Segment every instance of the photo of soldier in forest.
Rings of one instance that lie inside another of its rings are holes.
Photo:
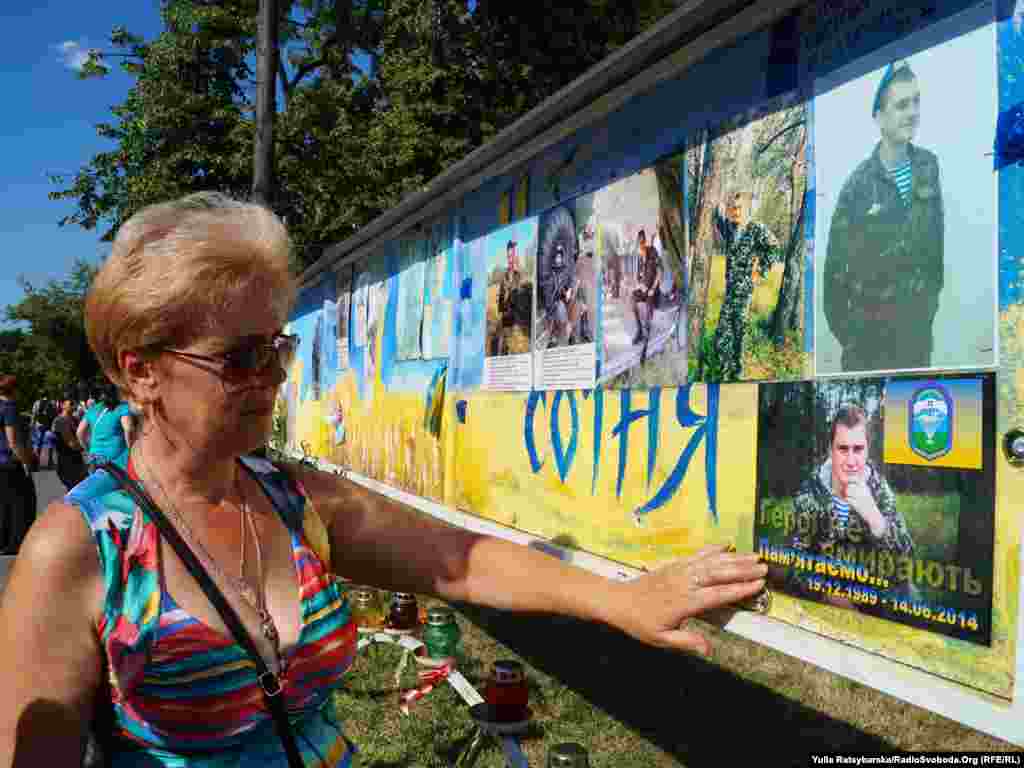
[[[806,106],[791,95],[693,137],[686,158],[687,204],[689,221],[688,288],[689,379],[699,381],[778,380],[802,378],[810,373],[810,355],[805,348],[805,225],[808,204],[807,159],[809,136]]]
[[[972,470],[885,463],[892,403],[886,379],[864,378],[770,384],[759,386],[757,497],[753,547],[767,558],[769,587],[786,594],[985,643],[990,611],[994,515],[994,474],[991,465]],[[923,605],[976,615],[977,626],[939,624],[923,617]],[[963,576],[969,571],[974,586],[968,591]],[[988,435],[993,423],[989,414],[984,430]],[[986,397],[992,397],[992,386],[986,382]]]

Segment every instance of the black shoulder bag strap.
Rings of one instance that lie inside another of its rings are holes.
[[[233,607],[227,602],[222,593],[178,532],[141,486],[122,469],[112,462],[107,461],[98,466],[111,475],[153,521],[164,538],[168,541],[216,609],[240,646],[249,654],[256,665],[259,683],[268,709],[273,717],[275,725],[287,756],[289,768],[305,768],[288,718],[280,684],[260,654]]]

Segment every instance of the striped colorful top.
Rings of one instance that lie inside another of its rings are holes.
[[[224,768],[228,766],[287,766],[287,759],[256,678],[255,665],[233,638],[204,624],[181,609],[165,589],[159,576],[156,527],[107,473],[99,471],[78,485],[64,498],[81,510],[95,537],[106,588],[105,605],[97,629],[106,652],[114,720],[112,764],[118,768],[169,766]],[[296,647],[287,651],[288,665],[284,681],[284,697],[306,767],[349,767],[355,749],[346,739],[336,718],[332,695],[355,658],[357,634],[346,597],[311,548],[303,532],[303,515],[309,500],[304,490],[268,461],[247,456],[241,460],[266,493],[291,533],[293,557],[299,581],[303,624]]]

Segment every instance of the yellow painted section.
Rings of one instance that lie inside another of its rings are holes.
[[[598,429],[595,394],[585,398],[581,392],[563,392],[556,409],[556,393],[548,392],[529,417],[529,394],[493,392],[446,393],[441,432],[434,436],[424,426],[426,393],[390,392],[381,384],[379,364],[361,399],[354,371],[346,372],[321,401],[300,404],[292,444],[305,443],[314,454],[378,480],[464,511],[550,540],[637,567],[651,568],[712,543],[734,543],[739,550],[752,550],[755,502],[758,395],[756,384],[724,384],[719,391],[716,478],[717,518],[711,514],[706,464],[707,440],[698,436],[699,425],[682,427],[677,420],[677,389],[655,390],[655,403],[646,389],[629,392],[631,410],[635,413],[659,405],[657,444],[648,478],[649,415],[628,425],[628,449],[620,459],[622,403],[620,391],[605,391]],[[999,451],[997,457],[992,646],[988,648],[859,613],[775,594],[770,616],[1004,699],[1012,697],[1015,666],[1021,520],[1014,507],[1024,495],[1024,470],[1011,467]],[[1017,371],[997,377],[1000,411],[997,439],[1023,409]],[[667,502],[636,520],[634,515],[664,487],[691,439],[698,442],[682,482]],[[698,417],[708,413],[708,388],[694,385],[689,405]],[[344,418],[345,440],[337,446],[327,418],[339,408]],[[533,435],[539,469],[534,471],[527,448],[526,434]],[[577,427],[573,459],[568,458],[573,430],[571,402],[576,404]],[[564,478],[559,473],[553,429],[560,436]],[[465,401],[465,422],[457,416],[456,402]],[[290,373],[301,384],[301,362]]]
[[[564,480],[558,474],[551,434],[555,392],[547,392],[546,405],[539,403],[527,424],[527,396],[502,393],[474,393],[459,396],[466,400],[467,420],[455,428],[452,488],[449,503],[458,509],[553,540],[635,566],[651,567],[713,543],[733,543],[740,549],[751,550],[754,507],[757,393],[754,384],[721,389],[718,453],[730,460],[717,462],[718,523],[711,514],[704,470],[707,441],[701,440],[681,485],[668,503],[644,516],[641,525],[634,521],[633,511],[647,503],[666,482],[696,429],[680,427],[676,419],[676,390],[661,390],[658,443],[652,474],[648,481],[648,418],[641,418],[630,425],[621,494],[617,492],[620,438],[611,434],[622,416],[618,392],[605,391],[601,433],[595,432],[595,398],[572,392],[578,412],[578,435],[574,458]],[[557,411],[557,427],[566,451],[572,432],[571,409],[565,392]],[[526,429],[533,432],[541,469],[533,472],[524,438]],[[696,414],[706,414],[706,388],[694,387],[691,405]],[[646,390],[631,394],[632,411],[650,407]],[[595,440],[599,437],[600,445],[595,483]]]

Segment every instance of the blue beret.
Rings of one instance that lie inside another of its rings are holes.
[[[872,112],[873,117],[877,115],[881,108],[881,103],[883,94],[891,82],[895,71],[894,64],[890,63],[886,69],[880,82],[876,90],[873,103]]]
[[[872,117],[876,116],[881,108],[883,95],[889,87],[897,71],[904,69],[909,69],[909,63],[905,60],[898,60],[890,63],[886,69],[875,93],[872,110]]]

